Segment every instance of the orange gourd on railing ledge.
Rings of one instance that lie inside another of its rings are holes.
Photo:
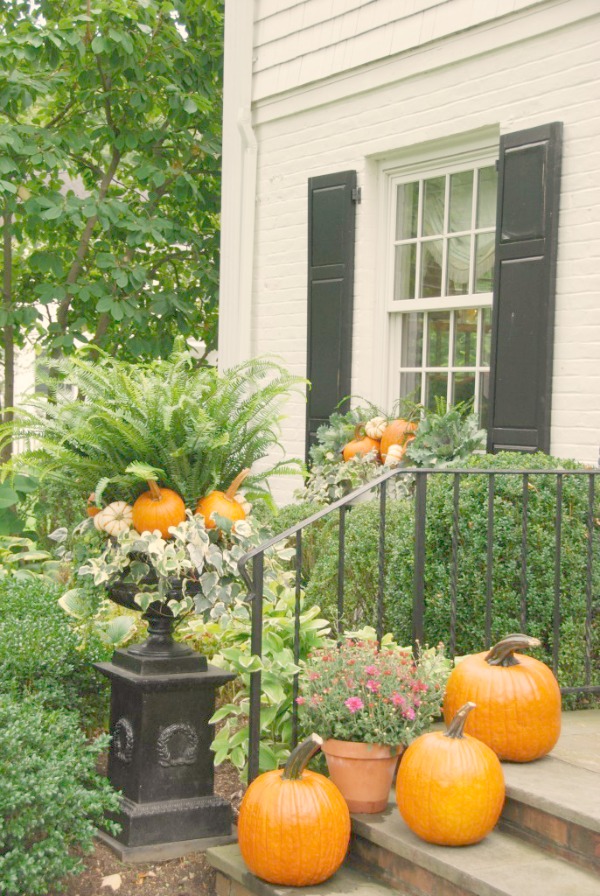
[[[155,481],[147,480],[149,490],[141,494],[134,503],[132,511],[134,528],[139,532],[159,530],[163,538],[167,539],[171,537],[168,531],[169,527],[178,525],[186,519],[186,513],[184,501],[178,493],[170,489],[159,487]]]
[[[436,731],[427,733],[416,739],[405,752],[399,767],[396,785],[396,798],[400,813],[411,830],[427,842],[447,846],[460,846],[473,844],[481,840],[493,829],[499,818],[504,804],[505,788],[502,768],[496,755],[486,744],[464,733],[465,722],[476,705],[468,701],[455,715],[446,732]]]
[[[523,634],[511,634],[487,651],[465,657],[454,668],[447,682],[444,704],[444,717],[447,722],[467,699],[477,703],[478,710],[467,722],[465,730],[488,745],[503,760],[526,762],[540,758],[550,752],[558,740],[561,728],[561,696],[558,684],[550,668],[535,658],[515,653],[518,649],[530,649],[541,645],[539,640]]]
[[[195,512],[203,516],[205,521],[205,525],[207,529],[217,528],[217,525],[211,515],[215,513],[234,522],[245,519],[246,514],[239,502],[235,500],[236,493],[251,470],[247,468],[239,473],[225,492],[216,490],[199,500]]]
[[[345,800],[334,784],[323,775],[306,769],[307,762],[319,750],[323,740],[314,733],[291,753],[284,769],[269,771],[256,778],[246,791],[240,807],[238,826],[238,840],[242,856],[251,873],[275,885],[300,887],[316,885],[326,880],[336,872],[344,860],[350,838],[350,816]]]

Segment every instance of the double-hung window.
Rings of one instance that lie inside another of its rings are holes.
[[[489,388],[492,290],[494,265],[497,184],[496,153],[493,149],[479,154],[466,154],[449,164],[429,162],[384,171],[388,213],[385,286],[389,341],[387,402],[390,407],[398,398],[410,398],[432,409],[441,398],[448,406],[467,401],[471,402],[483,422],[486,418]]]

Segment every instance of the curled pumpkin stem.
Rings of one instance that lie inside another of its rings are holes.
[[[318,735],[313,733],[293,750],[287,761],[282,774],[282,779],[295,780],[300,778],[308,763],[312,757],[316,754],[323,744],[322,738]]]
[[[493,646],[485,658],[486,662],[490,665],[513,666],[519,664],[517,659],[513,656],[516,650],[524,650],[538,647],[542,644],[539,639],[520,633],[516,633],[508,636]]]
[[[245,468],[237,475],[225,492],[225,496],[230,499],[233,499],[238,490],[250,472],[250,468]]]
[[[477,705],[473,702],[467,702],[457,711],[447,729],[444,736],[455,739],[464,737],[464,729],[468,715]]]

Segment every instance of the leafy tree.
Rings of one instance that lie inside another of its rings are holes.
[[[76,344],[88,342],[124,359],[166,355],[176,334],[193,335],[212,347],[216,337],[216,291],[218,240],[223,0],[17,0],[0,6],[0,214],[2,218],[2,302],[0,313],[6,369],[4,407],[13,406],[13,349],[30,339],[53,357],[69,352]]]

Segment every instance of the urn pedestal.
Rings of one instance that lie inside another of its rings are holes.
[[[231,804],[214,793],[214,761],[210,745],[215,733],[209,721],[215,709],[216,689],[236,677],[232,674],[207,664],[206,658],[171,639],[172,619],[151,610],[145,614],[149,622],[149,638],[141,644],[115,651],[111,663],[97,663],[95,668],[111,679],[110,747],[108,761],[108,778],[122,794],[121,810],[111,817],[122,826],[116,838],[102,832],[101,837],[124,861],[147,861],[171,858],[234,839],[231,832]]]

